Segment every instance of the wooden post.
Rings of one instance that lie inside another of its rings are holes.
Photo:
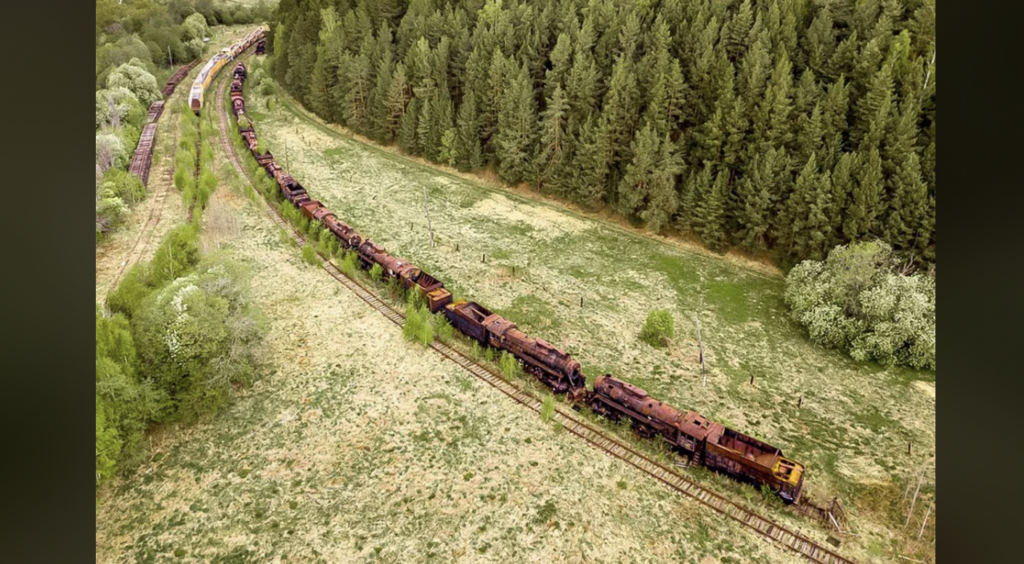
[[[456,245],[456,249],[455,249],[457,253],[459,250],[459,244],[457,241]]]
[[[753,373],[750,377],[750,385],[753,385],[754,383],[754,377]]]
[[[705,367],[702,344],[701,332],[699,320],[698,316],[696,312],[694,312],[694,318],[698,334],[699,361],[700,361],[703,378],[703,386],[706,387],[707,383],[706,367]]]
[[[169,66],[173,66],[173,59],[170,45],[168,45],[168,52],[169,62]]]
[[[486,262],[485,261],[485,254],[482,254],[482,263]]]
[[[801,395],[798,400],[798,409],[800,409],[802,405],[802,395]]]
[[[583,305],[583,296],[581,296],[580,299],[580,306],[582,309]]]
[[[934,500],[932,500],[927,511],[916,539],[920,539],[922,535],[927,523],[930,516],[930,512],[934,504]]]
[[[908,444],[908,456],[911,455],[912,455],[912,441],[909,441]]]

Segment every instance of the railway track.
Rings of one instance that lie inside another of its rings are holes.
[[[593,446],[647,474],[672,489],[738,522],[770,540],[780,544],[814,562],[825,564],[854,564],[853,562],[803,535],[758,514],[700,485],[668,466],[652,459],[596,427],[582,420],[563,407],[557,406],[551,418],[562,425],[565,429]],[[435,339],[429,346],[438,353],[518,403],[537,413],[541,412],[542,400],[520,388],[492,368],[482,365],[463,353]],[[301,246],[306,239],[282,218],[278,210],[263,198],[250,175],[241,165],[228,133],[228,117],[224,108],[225,83],[217,89],[217,107],[219,115],[221,144],[235,169],[259,195],[269,217]],[[330,275],[369,305],[400,327],[404,324],[404,314],[384,302],[356,281],[349,278],[326,257],[320,254],[320,264]]]

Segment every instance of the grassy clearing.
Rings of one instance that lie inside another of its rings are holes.
[[[274,368],[213,420],[155,435],[151,458],[134,477],[114,484],[97,514],[97,562],[143,561],[226,562],[298,561],[303,562],[504,562],[534,559],[556,562],[608,562],[653,561],[702,563],[711,555],[735,562],[794,562],[798,560],[652,482],[620,462],[541,422],[540,418],[426,350],[403,340],[402,331],[319,270],[306,267],[297,248],[279,239],[278,230],[246,196],[233,190],[216,190],[204,220],[209,222],[218,208],[236,218],[237,230],[217,229],[217,240],[252,269],[252,297],[273,321],[267,341]]]
[[[785,311],[782,279],[646,237],[639,237],[619,227],[430,168],[384,150],[358,142],[338,130],[316,123],[286,98],[277,98],[271,108],[256,97],[246,103],[267,116],[259,124],[261,137],[276,153],[289,154],[289,170],[349,223],[396,254],[417,263],[461,293],[511,317],[527,332],[561,345],[581,360],[587,373],[611,372],[680,407],[695,409],[777,445],[807,466],[808,493],[821,500],[838,494],[848,505],[856,528],[866,536],[898,534],[903,522],[875,500],[896,504],[908,480],[916,480],[922,466],[934,469],[934,373],[856,363],[840,353],[814,347]],[[670,309],[677,322],[672,346],[657,350],[636,339],[648,312],[654,309]],[[693,314],[699,314],[709,375],[707,387],[702,386]],[[437,247],[430,247],[422,189],[426,189]],[[742,497],[742,486],[726,482],[720,487],[735,497]],[[866,542],[852,538],[853,550],[865,550]],[[906,454],[909,441],[914,443],[913,455]]]

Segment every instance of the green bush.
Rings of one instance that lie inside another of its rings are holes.
[[[874,360],[884,365],[903,365],[921,369],[935,369],[935,273],[907,275],[899,273],[899,264],[890,247],[882,242],[864,242],[835,247],[824,261],[803,260],[787,275],[785,299],[794,320],[807,329],[810,339],[817,344],[846,351],[856,360]]]
[[[122,169],[111,168],[104,172],[102,183],[102,192],[101,197],[106,198],[118,198],[125,203],[130,205],[142,201],[146,195],[146,190],[140,179],[134,175]]]
[[[403,336],[409,340],[418,340],[423,330],[423,327],[429,325],[429,320],[423,318],[420,314],[421,309],[410,303],[406,308],[405,315],[405,320],[403,326]]]
[[[215,174],[210,170],[204,170],[200,178],[197,194],[200,207],[205,208],[211,195],[217,186],[218,182]]]
[[[350,278],[355,276],[358,266],[358,259],[355,252],[348,250],[346,250],[340,265],[339,266],[343,273],[350,277]]]
[[[451,343],[454,337],[454,327],[443,314],[440,312],[435,315],[435,324],[438,336],[444,343]]]
[[[540,414],[543,421],[547,422],[551,421],[555,411],[556,401],[553,395],[549,394],[545,396],[545,397],[542,403]]]
[[[167,234],[149,264],[149,275],[147,283],[152,287],[157,287],[178,277],[186,275],[200,262],[200,251],[197,230],[190,225],[183,225],[174,229]]]
[[[156,291],[145,300],[132,320],[132,328],[140,364],[144,372],[169,398],[169,408],[161,420],[193,420],[200,415],[216,410],[227,402],[232,384],[248,384],[257,370],[265,326],[263,318],[249,303],[246,273],[241,266],[222,258],[214,257],[201,262],[192,273],[172,281]]]
[[[369,272],[371,279],[375,282],[380,282],[383,276],[383,270],[380,264],[374,263]]]
[[[149,294],[152,289],[148,284],[148,265],[144,263],[136,263],[128,270],[120,280],[116,288],[109,292],[105,302],[108,309],[113,312],[122,314],[130,319],[144,298]]]
[[[502,351],[499,361],[499,365],[502,373],[507,379],[510,379],[517,375],[519,368],[519,361],[511,354],[506,351]]]
[[[315,247],[309,243],[305,243],[302,248],[302,254],[303,260],[309,264],[314,266],[318,265],[318,256]]]
[[[640,333],[640,338],[652,346],[657,347],[664,345],[666,339],[671,339],[674,335],[674,320],[670,312],[666,310],[655,310],[650,312]]]
[[[494,349],[489,346],[486,346],[484,352],[484,356],[487,362],[493,362],[494,360]]]

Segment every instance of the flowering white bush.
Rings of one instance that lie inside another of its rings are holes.
[[[891,249],[885,243],[871,242],[836,247],[825,261],[806,260],[797,265],[788,275],[785,296],[794,320],[807,328],[811,340],[817,344],[848,351],[856,360],[874,360],[886,365],[904,365],[922,369],[935,369],[935,278],[930,274],[901,275],[895,272]]]
[[[120,65],[108,75],[106,84],[108,89],[123,87],[130,91],[139,101],[143,106],[148,107],[152,102],[162,98],[162,93],[153,75],[147,71],[144,64],[138,58],[133,58],[128,62]]]

